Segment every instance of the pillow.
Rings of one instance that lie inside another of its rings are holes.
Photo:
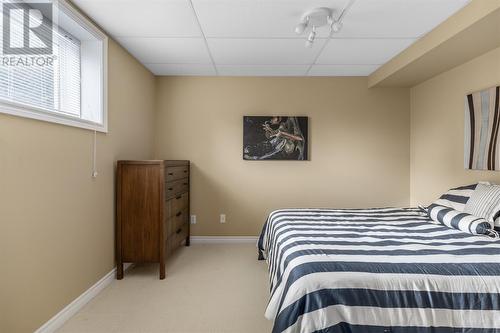
[[[429,217],[434,221],[442,224],[450,228],[454,228],[475,235],[486,235],[495,237],[496,233],[492,229],[492,225],[486,219],[475,216],[446,207],[434,204],[431,204],[427,210]]]
[[[492,223],[494,222],[495,218],[500,210],[500,185],[494,185],[478,184],[476,188],[470,198],[465,205],[464,212],[483,218]]]
[[[471,185],[463,186],[451,189],[444,194],[437,200],[432,204],[448,207],[461,212],[464,210],[466,204],[473,193],[475,189],[478,184],[473,184]]]

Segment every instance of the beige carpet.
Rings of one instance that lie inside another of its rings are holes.
[[[227,244],[225,245],[194,245],[180,249],[167,263],[167,275],[165,281],[158,280],[158,265],[144,265],[136,266],[127,271],[123,280],[114,282],[88,304],[59,330],[59,333],[97,332],[115,332],[228,333],[265,333],[271,331],[272,324],[263,317],[269,294],[267,267],[265,261],[256,261],[257,255],[255,244]]]

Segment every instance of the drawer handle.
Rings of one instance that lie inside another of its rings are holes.
[[[180,212],[177,213],[176,216],[177,217],[181,216],[182,214],[181,210]]]
[[[182,198],[183,197],[180,195],[175,198],[178,200]]]
[[[180,227],[176,232],[176,234],[179,234],[182,230]]]
[[[172,176],[174,174],[171,172],[167,174],[170,176]]]
[[[170,191],[172,191],[174,189],[171,187],[167,189]]]
[[[186,182],[184,183],[182,184],[184,185],[188,185],[188,183]]]
[[[184,173],[187,173],[189,171],[185,170],[184,169]]]

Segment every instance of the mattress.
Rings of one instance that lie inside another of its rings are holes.
[[[265,223],[259,241],[259,258],[267,260],[270,279],[270,297],[265,316],[274,321],[273,332],[358,332],[362,333],[381,332],[433,332],[437,333],[476,332],[500,332],[500,243],[497,239],[469,234],[434,223],[419,209],[410,208],[344,209],[286,209],[272,212]]]

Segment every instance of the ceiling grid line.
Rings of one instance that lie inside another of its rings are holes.
[[[310,49],[305,47],[307,34],[297,35],[294,30],[301,19],[301,14],[309,12],[315,7],[327,7],[334,11],[335,17],[340,16],[340,12],[351,0],[268,0],[264,1],[246,0],[141,0],[141,6],[136,6],[131,0],[72,0],[78,7],[104,29],[133,56],[155,75],[218,76],[367,76],[470,2],[470,0],[357,0],[344,17],[342,30],[331,35],[329,25],[318,27],[316,41]]]
[[[310,72],[312,68],[316,63],[319,58],[330,41],[332,39],[327,39],[323,44],[319,51],[315,57],[312,62],[309,66],[306,71],[305,76],[309,76]]]
[[[216,75],[217,76],[219,76],[219,72],[208,44],[208,42],[202,27],[199,19],[198,14],[196,11],[193,3],[192,0],[188,0],[188,2],[192,10],[195,17],[195,19],[202,35],[205,46],[209,56]]]
[[[259,40],[279,40],[283,39],[296,40],[302,40],[305,38],[302,36],[277,36],[273,37],[257,36],[223,36],[217,37],[206,37],[207,40],[216,39],[236,39]],[[423,36],[411,37],[382,37],[372,36],[350,37],[336,37],[332,36],[331,38],[318,36],[314,40],[324,40],[328,39],[349,40],[389,40],[412,39],[418,39]],[[200,39],[203,37],[197,36],[191,36],[173,35],[168,36],[140,36],[141,39]],[[134,39],[139,37],[133,36],[114,36],[114,38],[123,39]]]
[[[332,26],[330,26],[330,31],[328,37],[326,41],[320,49],[318,53],[309,67],[306,72],[305,76],[309,76],[310,72],[312,68],[317,62],[319,58],[328,44],[331,40],[334,33]],[[344,7],[337,18],[334,19],[334,22],[339,22],[340,24],[344,23],[342,22],[349,9],[353,5],[356,0],[348,0],[347,4]]]
[[[202,63],[198,63],[192,62],[194,63],[164,62],[159,63],[153,62],[147,62],[148,65],[160,65],[164,64],[175,65],[209,65],[209,64],[201,62]],[[323,64],[326,65],[332,65],[353,66],[357,66],[361,65],[366,66],[378,66],[382,64],[380,63],[369,63],[365,64],[365,63],[361,64],[355,63],[343,63],[339,64]],[[238,66],[276,66],[276,65],[280,66],[280,64],[270,63],[262,63],[257,65],[253,64],[243,64]],[[309,66],[309,64],[299,63],[290,63],[283,66]],[[235,64],[229,63],[219,63],[218,66],[235,66]]]

